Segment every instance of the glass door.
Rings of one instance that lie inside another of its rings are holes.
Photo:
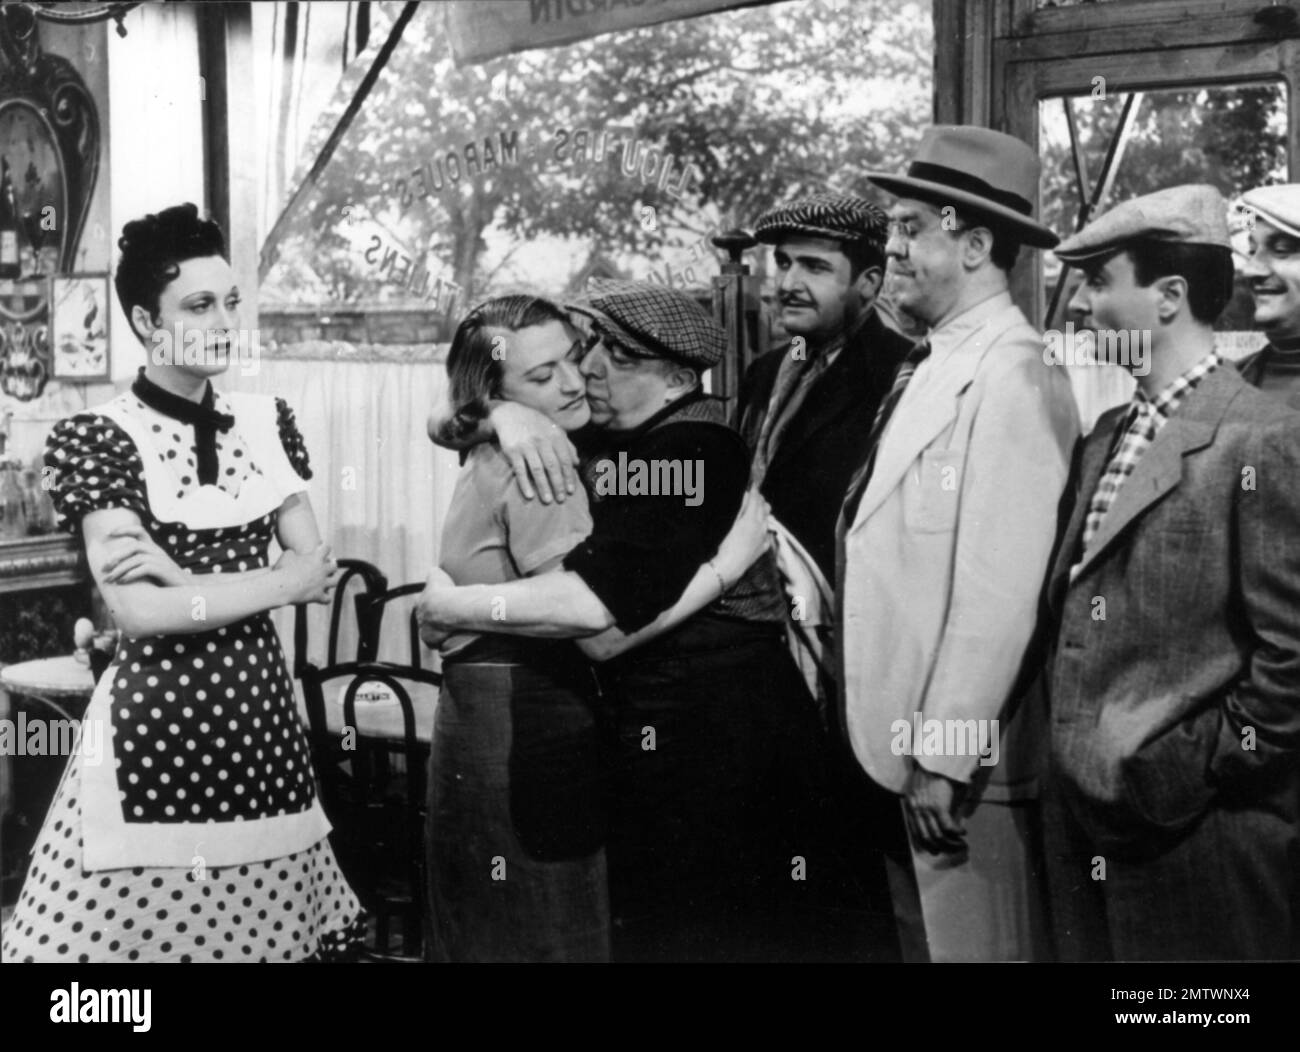
[[[1226,47],[1185,48],[997,63],[994,81],[1005,84],[1005,93],[995,93],[993,124],[1037,146],[1043,166],[1039,204],[1042,221],[1064,236],[1123,200],[1175,185],[1194,182],[1214,184],[1230,202],[1254,187],[1289,181],[1297,151],[1296,42],[1270,39]],[[1052,253],[1033,253],[1015,274],[1017,301],[1031,309],[1035,323],[1067,340],[1082,320],[1069,316],[1068,302],[1080,278],[1078,270],[1063,267]],[[1085,428],[1105,409],[1130,397],[1133,380],[1117,366],[1070,366]],[[1252,326],[1253,307],[1248,285],[1239,277],[1235,296],[1216,326],[1221,352],[1235,359],[1261,346],[1264,337]],[[1235,235],[1238,269],[1244,262],[1244,218]]]

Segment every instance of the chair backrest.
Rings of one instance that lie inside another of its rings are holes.
[[[424,587],[423,583],[411,583],[389,590],[358,596],[358,620],[365,626],[363,632],[364,639],[357,656],[360,661],[377,661],[379,648],[382,641],[382,626],[385,612],[389,604],[398,599],[422,593]],[[407,616],[407,636],[410,668],[422,669],[422,644],[419,635],[417,608],[413,605]]]
[[[428,742],[418,739],[412,691],[416,684],[437,689],[443,678],[435,671],[378,662],[357,661],[322,667],[304,663],[302,680],[308,717],[308,733],[323,806],[335,829],[330,838],[342,869],[365,906],[377,919],[375,957],[408,959],[419,952],[423,923],[424,820],[426,811]],[[364,684],[380,683],[394,695],[402,712],[401,738],[370,736],[361,732],[357,713],[358,693]],[[343,728],[331,729],[327,723],[326,692],[334,682],[342,692]],[[399,915],[405,923],[404,956],[389,952],[388,920]]]
[[[362,560],[343,558],[336,560],[342,572],[331,601],[325,665],[334,667],[339,661],[338,649],[343,608],[350,605],[357,626],[358,642],[355,658],[361,661],[368,648],[366,622],[361,610],[369,596],[385,592],[388,587],[387,578],[376,566]],[[301,680],[304,666],[308,663],[308,604],[300,604],[295,607],[293,676]],[[359,579],[361,591],[350,587],[354,579]]]

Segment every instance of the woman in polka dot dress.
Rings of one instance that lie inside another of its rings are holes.
[[[286,666],[268,612],[284,604],[327,601],[338,575],[305,494],[309,463],[290,410],[279,398],[215,392],[207,378],[225,371],[240,303],[220,229],[186,204],[126,225],[115,282],[122,307],[151,356],[130,390],[102,407],[61,420],[48,439],[46,461],[55,471],[53,498],[66,528],[81,530],[92,572],[125,640],[98,686],[85,715],[103,734],[102,760],[74,753],[41,831],[18,904],[3,933],[3,961],[296,961],[336,957],[356,945],[362,932],[361,910],[333,857]],[[266,556],[273,535],[285,550],[273,567]]]

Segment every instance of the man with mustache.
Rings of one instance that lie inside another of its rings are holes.
[[[1293,183],[1254,189],[1242,196],[1241,204],[1250,221],[1248,261],[1243,273],[1248,278],[1255,301],[1255,320],[1269,336],[1267,346],[1237,363],[1240,373],[1251,384],[1300,408],[1300,184]]]
[[[835,695],[833,650],[835,526],[849,481],[862,464],[876,411],[912,341],[884,323],[877,308],[885,264],[886,217],[875,204],[851,194],[819,193],[762,213],[754,225],[757,240],[772,245],[780,319],[791,345],[759,357],[749,368],[740,389],[735,420],[752,453],[751,482],[770,503],[773,516],[804,552],[784,540],[777,552],[792,598],[802,606],[795,652],[815,673],[809,677],[823,707],[830,708]],[[822,936],[832,957],[871,959],[894,955],[882,861],[876,852],[867,816],[853,805],[862,775],[837,718],[827,718],[828,738],[821,754],[837,800],[832,827],[819,832],[836,856],[833,872],[823,874],[824,915],[832,921]],[[811,602],[824,596],[824,609]]]
[[[1054,626],[1050,657],[1051,734],[1044,820],[1054,930],[1059,953],[1067,960],[1283,959],[1294,955],[1297,825],[1300,779],[1300,418],[1290,407],[1253,389],[1215,353],[1213,324],[1232,295],[1233,269],[1224,198],[1210,185],[1177,186],[1123,202],[1059,245],[1056,255],[1086,275],[1073,300],[1096,328],[1150,332],[1151,360],[1129,404],[1104,413],[1086,440],[1072,482],[1073,509],[1056,553],[1047,591]]]
[[[1034,636],[1040,591],[1055,534],[1057,509],[1080,424],[1067,375],[1045,363],[1043,340],[1011,300],[1007,278],[1021,245],[1051,247],[1058,238],[1031,217],[1041,169],[1033,150],[1013,137],[978,127],[932,127],[924,135],[906,174],[867,173],[872,182],[895,195],[886,250],[897,304],[930,326],[928,338],[907,356],[875,421],[866,463],[851,484],[841,519],[842,686],[849,738],[867,776],[860,806],[876,815],[905,956],[909,960],[1024,960],[1043,956],[1045,931],[1034,847],[1041,712],[1021,673]],[[897,729],[921,725],[941,728],[942,741],[911,741]]]
[[[815,786],[803,780],[815,730],[813,704],[782,641],[785,608],[772,562],[765,555],[737,580],[720,579],[711,605],[635,649],[638,633],[665,616],[728,533],[746,492],[749,456],[739,436],[725,422],[721,402],[703,393],[699,377],[723,357],[726,336],[714,320],[685,293],[648,283],[594,281],[587,299],[569,308],[592,327],[581,362],[594,429],[579,436],[591,499],[592,533],[565,557],[562,570],[500,585],[453,587],[435,570],[420,601],[421,623],[440,631],[452,629],[555,638],[572,636],[595,661],[615,726],[613,823],[607,847],[615,959],[672,961],[780,956],[790,922],[784,908],[802,886],[803,870],[822,866],[799,833],[801,811]],[[597,481],[611,459],[633,462],[697,462],[704,500],[689,502],[681,494],[605,493]],[[551,431],[551,421],[523,406],[506,403],[491,411],[492,431]],[[502,447],[520,445],[507,434]]]
[[[740,389],[736,417],[739,429],[753,453],[752,480],[770,504],[774,515],[806,549],[829,582],[834,578],[835,523],[849,480],[862,461],[875,412],[888,389],[894,372],[913,342],[884,324],[876,308],[884,272],[885,215],[863,197],[823,192],[762,213],[756,222],[755,237],[773,246],[781,324],[792,338],[791,346],[759,357],[749,368]]]

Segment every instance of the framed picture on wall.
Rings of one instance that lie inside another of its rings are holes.
[[[72,274],[55,276],[51,281],[51,349],[53,378],[68,381],[109,380],[111,375],[108,338],[108,276],[104,274]]]

